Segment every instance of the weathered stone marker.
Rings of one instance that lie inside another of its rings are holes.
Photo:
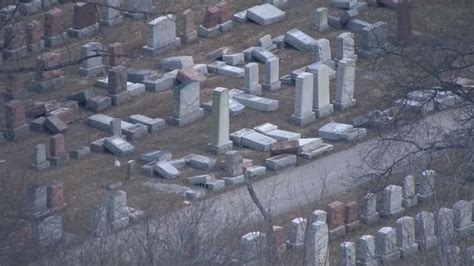
[[[196,81],[190,81],[181,84],[173,89],[173,114],[170,119],[170,123],[174,125],[180,126],[184,126],[194,122],[200,119],[204,116],[204,110],[200,106],[200,83]]]
[[[314,76],[313,74],[304,72],[298,75],[296,79],[296,89],[294,107],[294,114],[292,115],[292,119],[294,123],[300,126],[304,126],[309,124],[315,121],[315,113],[312,111],[313,107],[313,96]]]
[[[212,95],[212,109],[211,132],[211,141],[208,145],[208,149],[211,153],[218,154],[222,154],[232,149],[233,145],[229,138],[229,124],[230,120],[229,107],[229,91],[224,88],[219,87],[214,89]]]
[[[329,115],[333,113],[334,109],[333,104],[330,103],[330,98],[329,67],[323,64],[316,65],[314,76],[313,95],[313,110],[317,118],[321,118]]]
[[[354,98],[355,74],[356,60],[348,58],[343,58],[338,62],[336,82],[336,97],[333,103],[335,110],[342,111],[351,107],[355,105],[356,101]]]
[[[245,72],[244,74],[245,82],[245,86],[243,89],[246,93],[254,95],[261,95],[262,93],[262,87],[259,82],[259,75],[258,64],[256,63],[248,63],[244,68]]]
[[[176,16],[169,14],[168,15],[159,17],[149,22],[148,25],[149,30],[148,37],[147,45],[143,47],[144,53],[151,56],[160,55],[167,51],[181,46],[181,39],[176,36]]]

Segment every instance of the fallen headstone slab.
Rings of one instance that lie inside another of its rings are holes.
[[[235,100],[231,98],[229,98],[229,107],[230,115],[232,116],[236,116],[242,113],[246,107]],[[201,106],[204,110],[211,111],[212,111],[212,100],[201,104]]]
[[[160,130],[164,128],[165,126],[165,122],[163,119],[157,118],[151,118],[143,115],[137,114],[129,116],[129,121],[132,123],[138,123],[142,124],[146,126],[148,130],[148,133],[152,133]]]
[[[280,141],[287,141],[296,140],[300,138],[301,138],[301,134],[299,133],[292,132],[278,129],[278,126],[275,125],[270,123],[264,123],[264,124],[254,127],[254,131],[255,130],[272,138],[276,139]]]
[[[284,39],[285,43],[286,43],[292,47],[293,47],[300,51],[309,51],[311,48],[311,46],[317,44],[316,40],[307,34],[298,29],[293,29],[287,32],[286,33]]]
[[[68,96],[67,100],[70,101],[75,101],[79,103],[77,104],[85,104],[87,100],[91,98],[96,96],[95,92],[94,90],[89,88],[90,89],[83,90]]]
[[[227,64],[232,66],[243,65],[245,62],[245,58],[243,53],[237,53],[233,54],[223,55],[223,61]]]
[[[246,15],[247,19],[257,23],[257,24],[264,25],[270,25],[277,22],[281,21],[285,19],[285,12],[276,7],[272,5],[267,3],[267,4],[258,5],[250,8],[247,10]]]
[[[268,35],[265,35],[260,38],[258,43],[261,48],[262,46],[262,48],[270,51],[276,48],[277,47],[276,44],[274,44],[273,40],[270,34],[266,34]]]
[[[360,140],[366,136],[366,129],[362,128],[354,128],[352,125],[340,123],[332,122],[325,125],[318,130],[320,138],[336,141],[340,141],[339,140],[343,141],[352,142]]]
[[[232,98],[234,99],[243,105],[251,109],[259,111],[268,112],[276,111],[278,109],[279,103],[277,100],[270,99],[254,95],[244,93],[244,94],[237,95]]]
[[[192,189],[188,187],[174,184],[166,184],[160,183],[157,181],[149,181],[144,183],[144,185],[156,191],[161,192],[172,194],[177,194],[181,196],[186,196],[187,191],[192,191]]]
[[[219,191],[225,188],[225,181],[223,180],[218,179],[214,179],[207,182],[206,181],[205,188],[207,189],[214,192]]]
[[[143,83],[143,81],[147,78],[151,76],[158,75],[158,72],[153,70],[141,69],[132,68],[128,68],[127,71],[127,80],[128,82],[137,83]]]
[[[153,177],[155,176],[154,168],[155,166],[158,162],[157,161],[153,161],[148,163],[147,163],[141,166],[141,174],[146,176]]]
[[[242,136],[241,139],[241,144],[246,147],[259,151],[269,151],[270,149],[271,144],[272,144],[278,141],[277,140],[260,133],[254,131],[249,133]]]
[[[297,161],[297,156],[292,154],[282,154],[275,156],[265,159],[265,163],[266,167],[272,170],[277,171],[283,170],[296,167]]]
[[[202,74],[198,72],[198,71],[191,67],[186,67],[188,68],[184,68],[178,71],[176,78],[177,80],[181,82],[196,81],[203,82],[207,80],[207,78]]]
[[[141,155],[140,157],[140,161],[146,164],[151,162],[168,161],[172,159],[172,155],[171,152],[163,150],[156,150],[148,152],[147,152]]]
[[[186,192],[186,199],[191,200],[189,201],[194,201],[205,197],[206,195],[206,191],[203,189],[192,189]]]
[[[153,75],[146,78],[142,82],[145,86],[146,91],[153,92],[159,92],[168,90],[172,88],[175,84],[176,79],[176,75],[174,75],[174,73],[169,72],[162,75]]]
[[[276,57],[273,53],[262,47],[258,47],[258,48],[252,50],[252,58],[253,58],[263,63],[264,63],[269,59],[275,57]]]
[[[224,55],[230,52],[230,47],[222,47],[217,49],[213,51],[212,51],[207,54],[207,57],[213,60],[221,59]]]
[[[331,5],[334,7],[346,9],[350,9],[354,7],[357,3],[359,1],[355,0],[331,0]]]
[[[125,156],[130,154],[134,152],[135,149],[133,145],[132,145],[122,138],[118,136],[111,136],[113,137],[106,138],[103,144],[104,148],[113,154],[119,156]]]
[[[315,149],[321,145],[323,143],[321,138],[302,138],[298,140],[298,144],[301,152],[308,152]]]
[[[104,143],[106,138],[102,138],[91,142],[90,146],[91,150],[91,151],[101,153],[101,152],[105,152]]]
[[[224,65],[221,65],[217,67],[217,74],[220,75],[235,78],[240,78],[244,77],[245,70],[242,68],[228,65],[224,63]]]
[[[304,152],[301,152],[300,156],[304,158],[309,160],[319,156],[323,154],[333,150],[334,146],[330,144],[322,143],[322,144],[318,146],[313,149],[309,150],[305,150]]]
[[[265,175],[266,173],[266,167],[257,165],[256,165],[246,168],[246,173],[248,176],[248,177],[252,178]]]
[[[110,122],[115,118],[102,114],[94,114],[96,115],[91,115],[87,120],[87,124],[92,127],[103,131],[109,132],[110,130]],[[121,129],[123,130],[133,126],[133,124],[123,121],[121,121]]]
[[[68,130],[68,126],[60,119],[56,116],[48,116],[45,121],[44,124],[44,125],[46,129],[53,134],[64,133]]]
[[[174,56],[176,57],[172,57],[166,58],[161,60],[161,67],[166,71],[171,71],[177,69],[181,69],[189,67],[191,67],[194,65],[194,61],[192,56]]]
[[[204,185],[209,181],[215,178],[213,174],[204,174],[206,175],[201,175],[189,177],[187,178],[188,184],[195,185]]]
[[[191,154],[185,157],[186,163],[188,165],[193,168],[194,168],[206,171],[210,171],[215,168],[214,167],[216,163],[216,160],[212,158],[206,156],[195,154]]]
[[[70,157],[76,159],[80,159],[85,157],[90,154],[91,150],[91,148],[87,146],[84,146],[76,150],[70,152]]]
[[[126,139],[131,141],[143,138],[148,135],[148,127],[142,124],[133,124],[132,126],[122,129],[123,134],[128,138]]]
[[[166,179],[175,179],[180,175],[180,171],[173,166],[169,163],[165,161],[160,161],[162,162],[158,162],[154,167],[154,172]]]
[[[243,136],[256,131],[253,130],[248,128],[244,128],[230,134],[230,138],[233,142],[235,145],[240,146],[242,143],[242,138]]]
[[[245,183],[245,180],[244,175],[238,175],[240,176],[230,177],[226,177],[222,178],[224,181],[226,186],[238,185],[239,184]]]
[[[280,141],[272,144],[270,148],[270,156],[275,156],[283,154],[291,154],[296,155],[298,156],[300,152],[300,148],[298,140],[293,140],[291,141]]]
[[[233,14],[233,18],[236,22],[243,23],[247,22],[247,9],[242,11],[241,11],[237,13]]]
[[[112,101],[111,97],[107,96],[97,96],[86,99],[86,103],[85,108],[88,110],[95,112],[100,112],[105,110],[111,107],[112,103]]]

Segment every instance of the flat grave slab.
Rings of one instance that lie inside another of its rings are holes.
[[[246,15],[247,19],[248,19],[261,25],[268,25],[284,20],[285,18],[286,13],[278,8],[272,5],[267,3],[267,4],[258,5],[250,8],[247,10]]]
[[[234,99],[243,105],[247,107],[258,111],[269,112],[275,111],[278,109],[279,103],[277,100],[270,99],[254,95],[244,93],[244,94],[237,95],[233,97]]]
[[[120,156],[125,156],[130,154],[134,152],[135,149],[133,145],[132,145],[122,138],[118,136],[111,136],[113,137],[106,138],[104,142],[104,148],[109,151],[115,155]]]

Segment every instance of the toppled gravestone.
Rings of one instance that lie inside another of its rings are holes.
[[[273,138],[267,136],[252,129],[245,128],[238,131],[231,133],[230,136],[231,140],[237,145],[241,145],[258,151],[269,151],[272,144],[278,141]]]
[[[358,141],[365,137],[367,133],[365,128],[355,128],[351,125],[342,123],[330,122],[319,129],[319,135],[321,138],[336,141],[342,141],[353,142]]]
[[[257,24],[264,25],[268,25],[284,20],[285,18],[286,13],[278,8],[272,5],[267,3],[267,4],[258,5],[250,8],[247,10],[246,15],[247,19],[257,23]]]
[[[301,138],[301,134],[283,130],[278,129],[278,126],[275,125],[270,123],[264,123],[264,124],[254,127],[253,129],[258,132],[266,135],[277,140],[283,141],[287,141],[296,140],[300,138]]]
[[[125,156],[130,154],[134,152],[135,149],[133,145],[132,145],[122,138],[118,136],[111,136],[113,137],[106,138],[103,144],[104,148],[109,151],[115,155],[120,156]]]

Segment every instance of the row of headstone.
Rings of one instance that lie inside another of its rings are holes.
[[[66,163],[70,160],[70,156],[66,149],[64,135],[62,134],[57,134],[50,137],[50,147],[49,156],[47,156],[46,148],[46,144],[39,144],[34,147],[35,153],[35,158],[32,164],[31,163],[31,168],[37,171],[48,169],[51,167],[57,167],[62,165]]]
[[[457,202],[453,205],[453,209],[442,208],[437,212],[436,217],[432,212],[422,211],[416,214],[414,218],[409,216],[404,216],[397,219],[395,228],[391,227],[384,227],[380,229],[375,237],[369,235],[365,235],[359,238],[356,245],[352,242],[345,242],[340,245],[340,253],[339,262],[345,265],[354,265],[358,264],[371,265],[391,263],[400,259],[400,257],[416,256],[417,250],[431,250],[439,246],[439,251],[443,253],[439,256],[444,263],[457,261],[460,258],[451,258],[459,255],[459,248],[454,248],[456,252],[452,252],[453,246],[457,240],[462,239],[474,233],[474,220],[472,216],[473,202],[462,200]],[[472,252],[469,247],[466,251],[465,261],[472,262]]]

